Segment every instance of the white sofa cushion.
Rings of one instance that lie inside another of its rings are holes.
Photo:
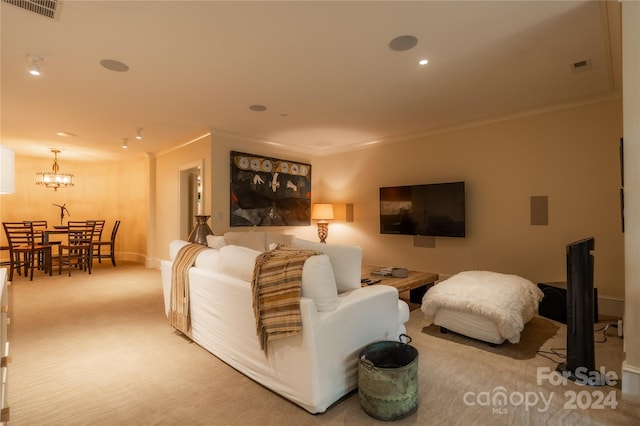
[[[235,231],[225,232],[224,237],[228,245],[233,245],[246,247],[255,250],[263,252],[266,251],[266,239],[265,232],[261,231],[249,231],[245,232]]]
[[[335,278],[331,262],[328,256],[323,254],[309,257],[304,264],[302,273],[301,296],[313,299],[317,310],[320,312],[331,311],[335,310],[338,306],[339,301]]]
[[[327,255],[330,259],[334,274],[337,288],[339,293],[356,289],[361,288],[362,247],[357,246],[329,244],[316,242],[295,238],[291,241],[294,247],[319,251]]]
[[[227,244],[225,237],[220,235],[207,235],[206,237],[207,245],[212,248],[217,249],[219,249]]]
[[[245,247],[234,245],[227,245],[220,248],[220,253],[218,261],[218,270],[223,273],[245,281],[252,282],[256,257],[262,252]]]
[[[220,250],[216,249],[207,249],[199,253],[197,257],[195,262],[195,266],[201,268],[214,272],[218,272],[218,263],[220,256]]]
[[[179,240],[174,240],[172,241],[171,241],[169,246],[169,250],[170,260],[174,260],[177,255],[177,254],[181,248],[191,243],[187,242],[189,241]]]

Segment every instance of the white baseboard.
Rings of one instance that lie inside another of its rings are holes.
[[[622,381],[621,385],[622,391],[622,399],[626,402],[636,404],[640,404],[640,368],[630,365],[623,361],[622,368]]]
[[[601,315],[612,316],[620,318],[623,318],[624,310],[624,301],[623,299],[606,296],[598,296],[598,314]]]

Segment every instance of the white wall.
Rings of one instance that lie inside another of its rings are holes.
[[[326,202],[354,202],[355,221],[351,224],[331,225],[330,241],[355,243],[364,246],[365,262],[384,265],[401,266],[449,275],[462,270],[486,269],[522,275],[535,282],[566,280],[565,247],[567,243],[587,237],[595,237],[595,283],[601,297],[613,299],[614,308],[621,314],[624,294],[624,258],[619,199],[620,179],[619,141],[622,134],[621,99],[438,134],[403,142],[320,158],[314,163],[316,175],[325,178],[322,193]],[[451,238],[435,238],[435,248],[413,247],[413,237],[379,234],[379,186],[431,183],[465,180],[467,196],[467,237],[463,239]],[[530,196],[549,196],[549,226],[530,226]]]
[[[211,161],[211,136],[205,131],[204,135],[189,140],[177,148],[157,155],[155,159],[155,174],[152,178],[155,184],[153,197],[155,201],[152,213],[154,226],[153,237],[150,242],[148,266],[159,267],[159,260],[168,258],[169,254],[168,249],[170,241],[178,239],[180,234],[179,223],[179,182],[180,167],[202,160],[204,164],[204,191],[211,191],[212,172]],[[211,214],[211,201],[210,197],[205,196],[203,214]]]
[[[624,399],[640,403],[640,264],[640,117],[640,3],[633,1],[624,1],[622,5],[623,49],[624,132],[625,158],[625,214],[626,218],[625,241],[625,315],[624,319],[625,349],[625,360],[623,364],[622,391]]]

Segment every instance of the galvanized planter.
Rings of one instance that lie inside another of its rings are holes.
[[[400,338],[406,337],[407,343],[391,341],[383,341],[370,344],[359,353],[358,374],[358,391],[361,407],[368,415],[381,420],[396,420],[407,416],[416,411],[418,404],[418,351],[413,347],[409,345],[411,338],[403,334]]]

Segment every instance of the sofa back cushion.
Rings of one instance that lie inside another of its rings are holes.
[[[173,261],[181,248],[191,243],[187,242],[189,241],[179,240],[174,240],[170,242],[169,247],[169,259]]]
[[[294,247],[319,251],[325,254],[329,257],[334,274],[337,288],[339,293],[356,289],[361,288],[362,247],[357,246],[329,244],[316,242],[295,238],[291,241]]]
[[[302,273],[301,296],[310,298],[314,301],[316,308],[319,312],[332,311],[336,309],[338,305],[338,295],[336,282],[331,262],[328,256],[323,254],[309,257],[304,264]]]
[[[224,234],[226,244],[240,246],[263,252],[266,251],[266,241],[265,232],[261,231],[246,231],[248,232],[231,231]]]
[[[225,237],[221,235],[207,235],[206,237],[207,245],[212,248],[217,249],[219,249],[227,244]]]
[[[294,236],[270,231],[255,231],[229,231],[224,234],[225,243],[233,245],[241,246],[264,252],[273,248],[278,244],[285,245],[291,245]],[[222,242],[218,242],[219,247],[214,247],[215,248],[220,248],[223,244]],[[212,246],[208,239],[209,246]]]
[[[256,257],[262,252],[241,246],[232,245],[228,244],[219,249],[218,268],[219,272],[227,274],[242,280],[250,282],[252,281]]]
[[[195,262],[195,266],[201,268],[214,272],[219,272],[218,265],[220,254],[220,250],[216,249],[208,249],[199,253],[197,257]]]
[[[265,237],[266,249],[269,250],[273,249],[277,245],[291,246],[294,236],[292,235],[273,232],[267,231],[265,233]]]

